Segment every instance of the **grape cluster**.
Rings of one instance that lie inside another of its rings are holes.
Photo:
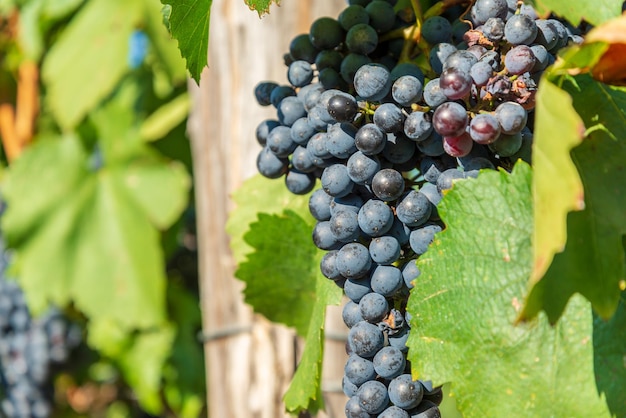
[[[81,341],[80,330],[68,324],[67,320],[58,309],[51,308],[40,317],[32,318],[26,305],[23,292],[15,281],[6,278],[7,254],[4,250],[4,246],[0,241],[0,396],[0,415],[9,418],[49,418],[52,413],[52,398],[54,393],[51,368],[64,363],[69,359],[70,350]]]
[[[406,309],[408,295],[420,273],[416,262],[443,227],[436,205],[456,180],[477,176],[481,169],[510,168],[519,159],[530,162],[535,91],[542,72],[554,61],[556,52],[567,44],[581,42],[580,32],[554,19],[539,19],[532,8],[514,0],[482,0],[460,5],[448,2],[437,9],[442,15],[431,16],[414,26],[415,16],[405,10],[395,11],[393,0],[352,0],[336,20],[327,16],[314,21],[308,33],[293,38],[286,59],[288,85],[265,81],[255,87],[255,96],[260,105],[276,107],[278,117],[261,122],[255,132],[262,149],[257,159],[258,172],[269,178],[282,178],[292,194],[311,193],[319,179],[321,186],[310,195],[309,210],[317,222],[312,233],[314,245],[326,251],[320,266],[322,274],[342,288],[349,301],[343,307],[343,319],[349,330],[343,389],[349,400],[346,405],[346,417],[417,418],[438,417],[442,391],[426,382],[412,380],[406,355],[410,316]],[[419,34],[405,40],[405,33]]]

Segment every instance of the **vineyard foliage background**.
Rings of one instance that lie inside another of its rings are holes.
[[[141,408],[153,414],[172,413],[186,417],[198,417],[204,406],[203,356],[196,339],[200,321],[196,283],[189,283],[189,237],[193,235],[194,214],[191,193],[192,156],[184,134],[189,105],[186,82],[188,72],[197,83],[207,60],[211,0],[153,0],[0,0],[2,14],[0,104],[3,149],[2,196],[8,207],[2,218],[2,231],[14,253],[12,272],[24,289],[32,312],[41,312],[51,303],[65,307],[68,315],[85,325],[84,376],[67,375],[66,385],[79,385],[87,381],[131,386]],[[516,415],[523,410],[526,416],[626,416],[626,340],[626,270],[624,247],[626,194],[622,183],[625,158],[626,107],[625,68],[617,57],[626,42],[626,17],[621,17],[622,1],[546,0],[533,3],[542,13],[552,12],[576,25],[583,19],[596,26],[582,46],[568,48],[543,76],[537,98],[532,167],[519,162],[511,172],[482,173],[476,180],[461,181],[443,198],[440,214],[447,227],[419,263],[422,273],[409,301],[413,330],[409,344],[414,376],[449,384],[459,408],[466,417]],[[267,318],[294,328],[307,342],[301,361],[284,401],[288,412],[322,409],[321,373],[326,305],[340,303],[341,291],[317,273],[321,254],[309,241],[313,221],[304,197],[287,197],[282,183],[254,177],[233,196],[238,205],[227,226],[246,301]],[[272,1],[246,1],[260,15],[271,11]],[[397,8],[415,6],[416,1],[398,0]],[[118,405],[122,417],[133,402]],[[424,11],[435,2],[418,0]]]

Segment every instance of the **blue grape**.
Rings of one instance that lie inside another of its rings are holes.
[[[414,287],[413,281],[421,274],[416,262],[418,260],[415,258],[409,260],[404,266],[402,270],[402,276],[406,286],[410,289]]]
[[[548,67],[554,60],[554,58],[547,50],[543,45],[538,44],[536,45],[532,45],[531,49],[535,58],[535,64],[533,67],[532,72],[536,72],[541,71]]]
[[[368,64],[360,67],[354,75],[354,87],[358,95],[362,98],[366,100],[378,101],[385,97],[390,92],[391,86],[390,71],[382,65],[376,64]]]
[[[441,173],[437,180],[437,188],[440,193],[451,188],[452,188],[454,181],[465,178],[463,172],[455,168],[450,168],[452,169],[448,169]]]
[[[343,289],[345,294],[350,300],[358,305],[361,299],[366,295],[372,292],[369,276],[368,278],[350,279],[346,280],[344,284]],[[359,315],[363,321],[360,309],[359,307]]]
[[[341,123],[336,123],[330,126],[327,132],[327,141],[326,146],[330,154],[338,158],[345,159],[351,156],[356,151],[355,138],[357,128],[348,123],[343,122]]]
[[[424,399],[416,408],[410,411],[410,418],[441,418],[441,413],[437,405],[434,403]]]
[[[345,412],[346,418],[372,418],[370,414],[360,407],[360,402],[358,396],[355,395],[350,398],[346,404],[345,408]]]
[[[333,250],[339,248],[340,243],[331,231],[329,221],[318,221],[313,229],[312,238],[315,246],[323,250]]]
[[[419,381],[413,381],[413,380],[410,374],[403,374],[394,378],[389,384],[388,394],[391,401],[395,405],[404,409],[410,409],[416,407],[421,401],[423,397],[423,388]]]
[[[325,253],[320,262],[320,270],[323,275],[327,278],[331,280],[338,280],[344,277],[339,273],[336,264],[336,258],[337,250],[332,250]]]
[[[421,29],[421,35],[429,44],[435,44],[449,41],[452,36],[452,27],[450,22],[445,18],[441,16],[432,16],[423,21]]]
[[[372,262],[368,249],[363,245],[359,243],[349,243],[341,247],[336,257],[336,265],[341,275],[349,279],[356,279],[362,277],[367,274],[371,266]]]
[[[395,333],[389,334],[388,339],[389,345],[396,348],[405,353],[408,351],[407,343],[410,332],[410,328],[406,325],[399,330],[399,331]]]
[[[342,318],[345,324],[349,328],[351,328],[357,323],[364,320],[361,314],[360,309],[358,302],[353,301],[349,300],[344,306],[342,310]]]
[[[406,119],[404,123],[404,134],[410,139],[416,141],[423,141],[429,136],[433,129],[432,122],[432,114],[419,111],[413,111]]]
[[[270,96],[270,101],[273,106],[277,108],[282,100],[287,97],[296,96],[295,90],[291,86],[281,85],[283,86],[278,86],[272,89]]]
[[[389,265],[396,261],[399,258],[401,250],[401,246],[397,238],[387,235],[386,236],[376,237],[372,239],[369,245],[370,256],[374,262],[380,265]]]
[[[379,265],[372,272],[370,280],[370,285],[373,291],[385,297],[392,297],[402,286],[403,280],[401,271],[396,266]]]
[[[557,44],[559,40],[559,35],[557,29],[552,21],[546,20],[538,20],[534,22],[537,27],[537,34],[536,38],[534,42],[543,46],[548,50],[552,50]]]
[[[376,126],[378,126],[383,132],[392,133],[401,131],[403,128],[404,117],[400,108],[392,103],[384,103],[377,108],[374,113],[373,120]]]
[[[404,196],[396,206],[396,215],[400,221],[402,221],[406,226],[415,227],[424,224],[429,218],[431,211],[431,204],[426,196],[414,190],[412,190]]]
[[[350,349],[354,354],[366,358],[372,358],[384,345],[384,337],[383,333],[378,326],[371,324],[366,321],[361,321],[354,325],[350,330],[348,334],[348,344]]]
[[[290,192],[297,195],[301,195],[309,193],[313,189],[315,185],[315,177],[310,173],[305,173],[300,171],[296,169],[290,169],[285,177],[285,181],[286,187]]]
[[[363,203],[361,196],[351,193],[345,196],[332,198],[330,204],[330,210],[331,216],[335,213],[339,211],[352,211],[358,213]]]
[[[366,359],[355,354],[349,356],[344,367],[344,372],[349,381],[356,385],[358,387],[368,381],[376,379],[376,372],[372,360]]]
[[[530,45],[536,38],[538,29],[534,19],[524,14],[516,14],[507,20],[504,30],[506,40],[513,45]]]
[[[299,145],[293,152],[291,162],[294,168],[301,172],[308,173],[315,171],[316,167],[314,163],[314,158],[307,149]]]
[[[288,159],[276,156],[268,147],[264,147],[258,155],[256,161],[257,171],[265,177],[272,179],[278,178],[287,172],[288,164]]]
[[[341,242],[349,242],[357,240],[361,233],[358,223],[356,212],[348,210],[336,211],[331,217],[330,221],[330,229],[334,236]]]
[[[409,241],[411,249],[418,255],[422,255],[428,250],[428,246],[433,242],[435,234],[442,231],[440,226],[436,224],[428,224],[424,226],[414,230],[411,232]]]
[[[346,195],[351,192],[354,184],[348,175],[346,166],[342,164],[334,164],[324,169],[321,178],[322,187],[326,193],[334,197],[341,197]]]
[[[327,146],[328,142],[328,137],[326,132],[318,132],[311,137],[307,143],[306,148],[313,157],[317,157],[322,159],[326,159],[331,157],[330,153]]]
[[[349,176],[354,183],[359,184],[371,184],[372,179],[377,172],[382,168],[379,159],[375,156],[370,156],[366,155],[360,151],[358,151],[351,155],[346,164]]]
[[[494,115],[500,125],[502,133],[507,134],[514,134],[519,132],[526,126],[527,120],[527,112],[520,104],[513,102],[504,102],[497,107]]]
[[[440,134],[433,130],[430,134],[426,139],[416,143],[417,147],[421,153],[427,156],[433,157],[442,156],[445,152],[443,146],[443,139]]]
[[[416,151],[416,147],[415,142],[407,138],[401,133],[394,134],[388,134],[388,139],[382,153],[386,161],[394,164],[398,170],[404,170],[400,165],[411,161]],[[412,168],[411,166],[408,170]]]
[[[445,96],[442,91],[439,82],[439,78],[434,78],[425,85],[423,94],[423,98],[427,105],[434,108],[444,103],[449,99]]]
[[[471,17],[476,25],[483,25],[489,18],[496,17],[503,19],[506,19],[508,11],[508,6],[506,0],[477,0],[473,5],[471,9]]]
[[[394,218],[392,226],[387,233],[387,235],[391,236],[398,241],[399,245],[403,246],[409,242],[410,229],[396,218]]]
[[[299,145],[306,145],[309,140],[316,132],[315,128],[310,124],[308,118],[305,116],[295,121],[291,127],[291,131],[290,135],[292,141]]]
[[[330,207],[332,196],[328,195],[323,189],[319,189],[313,192],[309,198],[308,205],[309,211],[314,218],[319,221],[325,221],[329,220],[331,216]]]
[[[409,75],[398,78],[392,85],[392,97],[397,103],[403,106],[408,106],[421,100],[423,92],[423,86],[421,81],[416,77]]]
[[[267,147],[277,156],[281,158],[288,157],[295,149],[297,145],[291,138],[291,131],[289,127],[285,126],[279,126],[271,130],[267,138]]]
[[[402,351],[397,348],[390,346],[382,348],[373,358],[373,367],[376,373],[381,377],[387,379],[392,379],[402,374],[406,365],[406,360]]]
[[[344,375],[342,379],[342,390],[345,395],[350,398],[351,397],[355,396],[358,389],[358,386],[349,381],[349,379]],[[365,415],[369,418],[369,414]],[[361,410],[362,412],[366,414],[365,412]],[[348,414],[348,412],[345,413]]]
[[[497,42],[503,39],[505,32],[505,22],[501,18],[493,17],[488,19],[482,27],[482,32],[490,41]]]
[[[257,126],[256,131],[256,136],[258,143],[262,146],[266,146],[267,137],[270,131],[281,124],[276,120],[268,119],[263,121]]]
[[[387,388],[384,384],[378,381],[373,380],[366,382],[360,386],[357,392],[357,396],[359,400],[361,408],[372,414],[377,414],[383,411],[387,406],[390,400]]]
[[[378,418],[411,418],[408,413],[407,411],[394,405],[393,405],[385,409],[380,415],[379,413]]]
[[[457,51],[456,47],[449,43],[443,42],[436,45],[430,50],[429,55],[429,61],[432,68],[435,73],[439,75],[443,71],[443,67],[444,63],[451,54]]]
[[[272,103],[270,98],[272,92],[274,88],[278,87],[278,84],[273,82],[263,81],[265,82],[260,82],[255,86],[254,91],[255,98],[258,104],[262,106],[268,106]]]
[[[470,76],[472,80],[475,85],[481,87],[487,84],[489,80],[493,75],[494,71],[490,64],[484,61],[479,61],[471,67],[470,72]]]
[[[394,217],[391,208],[382,201],[380,200],[370,199],[363,204],[358,213],[358,222],[361,229],[364,233],[370,236],[375,237],[384,235],[392,226]]]
[[[362,297],[359,302],[359,306],[361,315],[365,321],[376,324],[384,319],[389,310],[388,302],[384,296],[378,293],[370,292]]]
[[[312,81],[314,76],[312,67],[310,63],[306,61],[302,60],[296,60],[289,65],[288,70],[287,77],[289,81],[293,86],[298,87],[302,87],[308,84]]]
[[[443,67],[443,71],[444,71],[450,68],[456,68],[460,70],[465,72],[469,72],[471,68],[478,60],[476,56],[469,51],[465,50],[458,50],[449,56],[444,63]]]

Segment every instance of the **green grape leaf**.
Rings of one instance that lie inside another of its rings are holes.
[[[123,0],[92,0],[87,3],[70,22],[57,41],[53,43],[43,62],[42,77],[46,87],[46,101],[59,124],[64,128],[69,129],[75,127],[89,111],[111,92],[128,68],[127,60],[129,39],[132,32],[142,21],[145,9],[144,2],[130,2]]]
[[[250,9],[258,12],[259,16],[261,16],[270,12],[270,6],[274,3],[280,6],[280,0],[244,0]]]
[[[195,81],[199,83],[202,70],[207,66],[208,54],[210,11],[212,0],[160,0],[165,5],[171,5],[171,11],[169,17],[169,23],[172,36],[178,40],[178,46],[183,58],[185,58],[187,68]]]
[[[561,112],[558,136],[537,136],[535,148],[540,153],[551,152],[550,157],[554,164],[554,172],[540,171],[537,166],[535,184],[554,182],[558,172],[561,178],[569,175],[561,163],[575,164],[584,187],[585,210],[567,215],[567,241],[561,252],[555,255],[544,276],[531,290],[521,317],[526,318],[532,317],[541,309],[545,310],[551,322],[555,322],[572,294],[580,293],[586,297],[600,316],[608,318],[614,313],[618,303],[620,290],[625,287],[626,267],[623,245],[623,237],[626,233],[626,219],[623,214],[623,209],[626,205],[626,195],[621,193],[623,173],[626,168],[626,142],[621,135],[626,129],[626,89],[606,85],[593,80],[589,75],[576,76],[573,83],[564,83],[573,100],[573,105],[587,127],[587,138],[570,153],[563,150],[548,151],[547,143],[563,138],[573,126]],[[553,86],[547,104],[539,110],[554,106],[566,112],[566,104],[557,100],[567,94]],[[535,194],[537,202],[555,200],[555,194]],[[545,224],[545,220],[536,219],[536,223],[543,223],[547,231],[554,231],[554,225]],[[554,220],[561,224],[566,218],[561,213],[561,221]],[[556,119],[544,122],[556,124]]]
[[[133,389],[143,409],[153,414],[160,414],[162,407],[160,395],[162,372],[165,363],[170,354],[175,332],[173,325],[162,325],[156,328],[131,334],[123,327],[113,321],[105,319],[90,322],[88,328],[88,344],[113,361],[118,365],[126,381]]]
[[[545,77],[541,82],[536,98],[537,108],[534,137],[533,154],[534,175],[533,179],[534,209],[533,252],[533,268],[529,284],[533,286],[542,278],[549,267],[555,254],[563,250],[567,239],[566,214],[573,210],[582,210],[584,206],[584,195],[583,186],[575,166],[569,155],[570,150],[581,143],[584,135],[584,125],[573,107],[571,97],[552,83]],[[527,315],[538,308],[527,306],[521,315]],[[569,294],[564,296],[566,302],[569,298]]]
[[[542,317],[532,322],[513,325],[519,312],[532,266],[531,236],[533,225],[530,166],[518,161],[511,174],[485,170],[474,180],[459,181],[439,203],[439,213],[447,228],[437,235],[429,250],[418,261],[421,274],[410,294],[407,310],[412,314],[409,342],[409,357],[415,377],[432,380],[435,385],[451,382],[457,406],[465,418],[519,416],[522,410],[525,417],[565,416],[570,417],[609,417],[608,407],[596,390],[593,373],[592,318],[589,306],[579,295],[572,299],[565,314],[554,328]]]
[[[594,367],[597,387],[599,392],[605,395],[611,412],[618,417],[626,416],[626,392],[623,387],[626,380],[626,338],[622,338],[626,333],[626,292],[622,292],[619,305],[614,316],[608,322],[594,314],[593,329],[594,361]]]
[[[324,325],[326,306],[340,304],[342,291],[334,284],[318,274],[316,285],[316,301],[306,337],[306,343],[302,357],[290,386],[283,398],[287,411],[293,414],[298,414],[303,411],[307,411],[313,414],[324,408],[321,386],[321,379],[324,341]]]
[[[286,209],[293,210],[308,223],[314,225],[315,221],[308,211],[308,199],[310,194],[302,196],[292,194],[285,188],[284,181],[269,179],[257,174],[244,182],[235,192],[232,197],[237,208],[230,212],[226,226],[226,230],[231,237],[230,246],[234,259],[238,264],[244,261],[247,254],[253,251],[252,247],[244,241],[244,236],[248,229],[250,224],[257,220],[257,213],[262,212],[268,214],[280,214]]]
[[[127,329],[153,327],[163,323],[165,315],[165,279],[159,232],[154,225],[164,226],[182,206],[179,199],[185,200],[188,184],[179,171],[148,153],[125,159],[125,165],[107,161],[100,169],[94,166],[77,137],[67,137],[39,141],[24,152],[12,165],[7,175],[3,191],[8,207],[2,219],[2,227],[9,245],[17,250],[16,267],[31,309],[39,313],[51,302],[64,306],[71,301],[92,320],[110,320]]]
[[[609,19],[620,16],[622,8],[622,0],[598,0],[591,2],[584,0],[573,1],[571,0],[534,0],[530,2],[542,16],[552,12],[563,17],[569,21],[576,27],[582,19],[593,24],[598,25]]]
[[[245,301],[252,306],[255,311],[262,314],[272,321],[294,327],[300,336],[307,335],[317,298],[316,292],[316,279],[319,275],[319,264],[323,252],[315,247],[311,240],[311,231],[313,227],[293,211],[285,210],[282,216],[259,213],[257,222],[251,224],[249,230],[245,235],[245,241],[256,250],[247,255],[247,260],[239,264],[235,276],[246,283],[244,291]]]

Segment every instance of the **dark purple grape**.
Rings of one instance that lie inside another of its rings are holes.
[[[358,106],[356,101],[353,97],[349,97],[348,95],[343,94],[341,95],[336,95],[330,98],[327,109],[330,116],[334,118],[337,122],[351,122],[356,115],[358,110]]]
[[[468,132],[464,132],[458,136],[444,136],[443,140],[443,144],[445,152],[449,155],[456,158],[467,156],[470,152],[472,148],[473,144],[472,138],[470,136]]]
[[[472,83],[472,79],[469,72],[464,71],[460,68],[452,67],[443,71],[440,77],[439,82],[443,94],[450,100],[454,100],[461,99],[468,95],[471,89]]]
[[[471,121],[469,127],[469,132],[472,139],[479,144],[488,144],[494,142],[499,137],[501,129],[498,121],[496,117],[490,114],[477,114]]]
[[[519,45],[514,47],[505,54],[505,67],[510,74],[519,75],[532,70],[535,64],[535,56],[531,48],[525,45]]]
[[[393,169],[389,168],[378,171],[372,181],[372,190],[378,198],[384,201],[391,201],[396,199],[401,196],[404,191],[405,183],[401,173]]]
[[[355,144],[358,150],[362,151],[365,155],[375,155],[381,152],[384,148],[387,140],[387,136],[379,127],[372,123],[364,125],[357,131],[355,138]]]
[[[464,132],[468,122],[467,112],[463,106],[454,102],[446,102],[439,106],[435,111],[433,117],[433,126],[436,132],[443,136],[458,136]]]

